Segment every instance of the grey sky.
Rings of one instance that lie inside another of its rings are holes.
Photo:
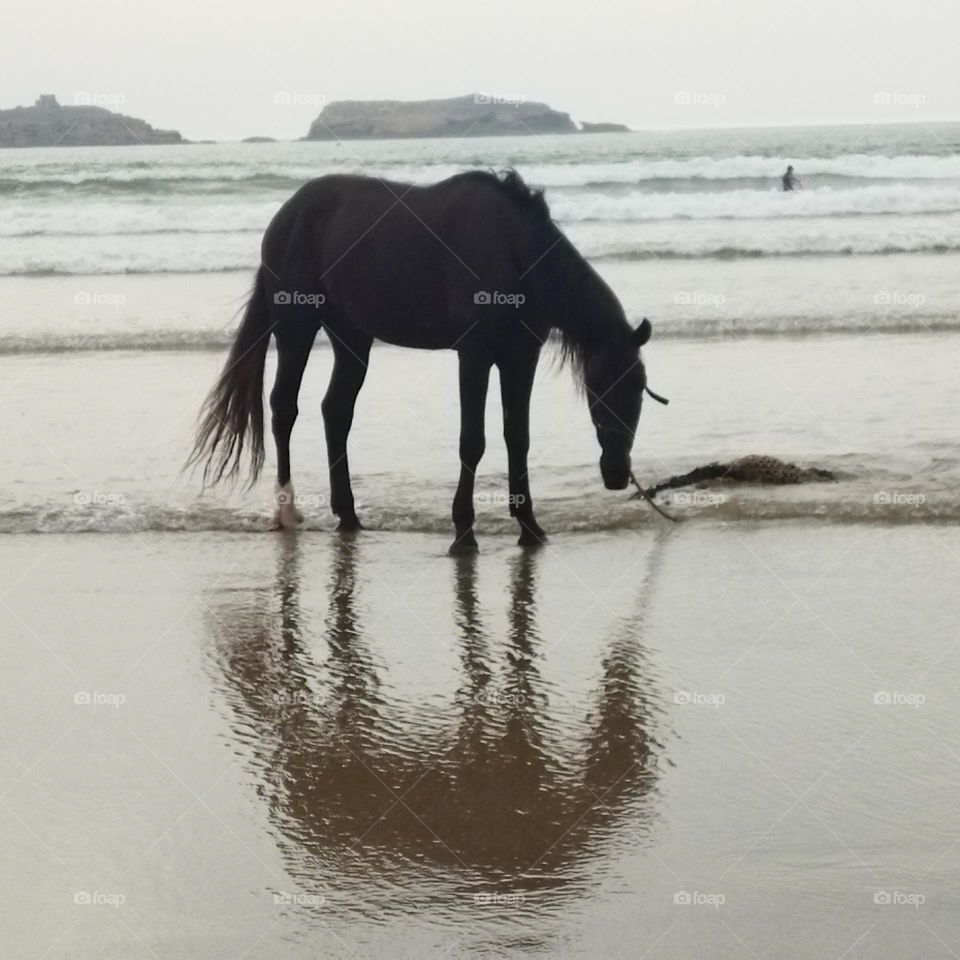
[[[386,2],[359,0],[253,2],[249,0],[169,0],[165,3],[57,0],[41,3],[7,0],[2,14],[0,108],[31,103],[40,92],[53,92],[66,104],[78,93],[191,138],[238,138],[259,133],[282,138],[302,136],[324,100],[381,98],[414,99],[482,92],[545,101],[579,119],[621,121],[637,127],[960,119],[960,5],[953,0],[789,0],[783,3],[757,0],[602,0],[594,4],[539,0],[496,0],[468,6],[441,0]]]

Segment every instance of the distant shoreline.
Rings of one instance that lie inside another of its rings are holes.
[[[60,104],[53,94],[41,95],[33,106],[0,110],[0,149],[70,147],[304,143],[309,142],[380,142],[406,140],[500,139],[581,135],[684,133],[739,131],[839,130],[850,127],[902,129],[959,124],[959,118],[913,120],[888,118],[842,122],[765,123],[667,124],[576,123],[569,114],[551,109],[547,104],[472,95],[438,100],[404,101],[369,100],[335,101],[325,105],[305,136],[273,136],[261,134],[217,139],[183,137],[177,130],[156,129],[145,121],[114,112],[96,103]]]

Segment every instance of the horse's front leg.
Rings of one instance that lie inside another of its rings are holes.
[[[353,418],[356,399],[366,376],[371,339],[352,338],[347,341],[331,331],[330,338],[334,354],[334,364],[329,386],[322,402],[322,407],[328,456],[332,512],[339,518],[338,530],[348,533],[362,528],[356,514],[350,479],[347,452],[347,441]]]
[[[507,359],[499,364],[504,430],[504,435],[508,456],[509,492],[509,512],[519,523],[521,531],[518,543],[522,546],[539,546],[546,542],[546,534],[535,519],[530,492],[527,461],[529,446],[529,404],[539,355],[539,351]]]
[[[302,524],[303,516],[297,505],[291,476],[290,453],[290,438],[298,413],[298,395],[304,370],[307,363],[316,333],[316,327],[305,319],[301,322],[295,318],[275,327],[275,334],[278,358],[275,383],[270,395],[270,403],[272,414],[272,428],[277,450],[277,478],[275,490],[277,504],[273,529],[296,528]]]
[[[455,539],[449,551],[451,555],[467,554],[477,551],[478,547],[473,528],[475,516],[473,500],[476,469],[485,450],[485,435],[484,418],[490,368],[490,363],[485,359],[463,351],[459,355],[459,383],[461,414],[459,453],[461,466],[459,482],[453,503],[452,515],[455,527]]]

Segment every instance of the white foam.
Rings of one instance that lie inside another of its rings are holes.
[[[812,217],[831,217],[864,215],[952,213],[960,211],[960,184],[948,186],[900,183],[877,185],[848,189],[833,189],[829,187],[786,193],[776,190],[736,190],[721,192],[689,192],[637,193],[615,196],[600,192],[585,190],[574,195],[560,194],[551,199],[551,211],[559,220],[568,222],[588,220],[635,221],[681,219],[774,219]]]
[[[796,520],[842,523],[955,523],[960,520],[960,496],[940,478],[903,477],[883,480],[883,493],[877,494],[877,476],[868,483],[852,481],[779,487],[724,487],[700,490],[689,489],[662,492],[657,500],[685,522],[740,522]],[[217,532],[266,534],[276,527],[268,514],[199,503],[187,507],[148,501],[124,501],[96,506],[26,503],[0,511],[0,534],[140,533],[149,532],[188,533]],[[577,533],[640,528],[664,523],[644,502],[625,495],[602,503],[588,497],[539,497],[539,516],[552,534]],[[445,510],[383,503],[362,508],[361,518],[367,530],[437,534],[442,537],[452,536],[452,525]],[[477,532],[486,536],[514,536],[517,524],[505,513],[483,516]],[[331,532],[337,521],[325,512],[311,512],[304,522],[294,524],[303,531]]]
[[[69,188],[77,186],[139,188],[144,192],[180,190],[201,200],[217,183],[227,185],[231,191],[283,189],[326,173],[358,173],[403,182],[432,183],[464,170],[489,167],[491,161],[483,154],[464,156],[457,162],[428,155],[385,162],[382,156],[365,158],[349,150],[337,156],[324,156],[321,162],[305,163],[302,154],[259,156],[212,163],[179,158],[149,165],[98,162],[79,167],[50,162],[31,165],[0,164],[0,179],[71,193]],[[510,160],[531,183],[549,187],[574,187],[595,184],[628,184],[651,180],[682,180],[779,179],[789,162],[795,166],[798,176],[824,176],[897,180],[960,180],[960,156],[852,154],[829,157],[738,155],[717,157],[708,155],[680,158],[653,158],[627,155],[623,160],[599,161],[585,156],[582,162],[545,162],[539,157],[518,156]]]
[[[634,192],[614,196],[601,191],[586,189],[575,193],[559,192],[550,197],[552,214],[563,223],[596,220],[627,222],[678,219],[782,219],[786,218],[953,213],[960,211],[960,185],[901,183],[839,189],[825,187],[788,194],[772,189],[760,190],[746,189],[717,192]],[[0,225],[0,237],[66,236],[159,235],[174,235],[182,245],[190,242],[190,235],[252,233],[258,238],[280,206],[280,201],[242,200],[238,198],[224,203],[173,200],[160,204],[143,204],[124,200],[111,203],[93,202],[67,206],[46,202],[15,202],[8,205],[8,215]]]
[[[752,155],[740,155],[724,157],[701,156],[682,159],[631,159],[619,162],[567,165],[531,166],[523,169],[523,173],[531,182],[550,187],[627,183],[634,183],[646,180],[682,180],[697,179],[714,180],[763,178],[776,182],[789,164],[793,164],[799,177],[821,175],[875,179],[960,179],[960,156],[884,156],[869,154],[853,154],[834,157],[771,157]]]

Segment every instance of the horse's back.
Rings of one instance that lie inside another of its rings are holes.
[[[264,240],[264,261],[281,276],[288,270],[319,279],[330,310],[341,324],[354,325],[369,336],[402,345],[439,349],[462,344],[465,338],[482,336],[530,311],[532,304],[522,275],[538,255],[529,213],[512,200],[495,178],[482,174],[460,175],[433,185],[421,186],[360,176],[336,174],[306,183],[284,206],[271,223]]]

